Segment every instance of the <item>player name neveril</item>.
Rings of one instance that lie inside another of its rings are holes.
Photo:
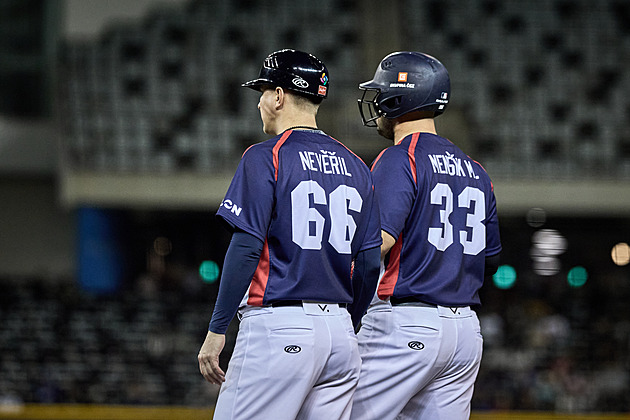
[[[479,179],[479,176],[475,174],[473,166],[471,162],[467,160],[463,160],[460,158],[456,157],[448,152],[444,155],[427,155],[431,163],[432,167],[434,173],[454,176],[465,177],[467,176],[474,179]]]
[[[337,152],[332,152],[321,150],[320,153],[309,151],[300,151],[299,154],[303,169],[306,171],[308,170],[316,172],[321,172],[325,174],[352,176],[352,175],[348,170],[344,158],[340,156],[335,156]]]

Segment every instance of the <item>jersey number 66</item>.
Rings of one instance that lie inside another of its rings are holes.
[[[345,185],[340,185],[326,197],[326,192],[315,180],[307,180],[299,183],[297,187],[291,192],[292,220],[292,241],[303,249],[312,250],[321,250],[325,223],[325,217],[316,209],[309,206],[309,196],[312,195],[314,204],[328,205],[331,226],[328,241],[340,254],[350,254],[352,240],[356,231],[357,226],[352,216],[348,215],[348,209],[359,213],[362,207],[363,199],[357,190],[353,187]]]

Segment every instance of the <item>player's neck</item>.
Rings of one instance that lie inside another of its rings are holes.
[[[412,120],[399,122],[395,125],[394,130],[394,144],[398,144],[406,137],[411,134],[419,132],[422,133],[426,133],[437,134],[437,133],[433,117]]]
[[[318,128],[315,116],[312,116],[303,116],[296,118],[290,118],[279,122],[278,126],[277,124],[278,129],[276,134],[279,134],[289,129],[298,128],[306,129],[307,128],[316,129]]]

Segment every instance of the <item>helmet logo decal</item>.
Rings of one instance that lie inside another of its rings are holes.
[[[327,87],[325,86],[320,85],[318,88],[318,94],[322,96],[324,96],[326,95]]]
[[[322,73],[322,75],[320,79],[321,83],[325,86],[329,80],[327,75],[325,74],[327,73]]]
[[[441,92],[440,98],[436,99],[436,103],[441,104],[438,106],[438,110],[443,110],[448,103],[448,92]]]
[[[309,83],[301,77],[297,76],[292,81],[293,84],[298,87],[301,88],[305,89],[306,88],[309,86]]]
[[[403,88],[414,89],[415,87],[415,83],[406,83],[402,82],[404,83],[390,83],[389,86],[391,88]]]
[[[399,72],[398,75],[398,82],[407,82],[408,76],[408,72]]]
[[[271,55],[267,57],[264,62],[264,67],[269,68],[278,68],[277,59],[278,58],[274,55]]]

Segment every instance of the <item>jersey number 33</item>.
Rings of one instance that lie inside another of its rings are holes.
[[[438,183],[431,192],[431,204],[440,206],[440,227],[430,227],[428,231],[428,241],[440,251],[444,251],[454,243],[454,230],[457,229],[459,233],[459,242],[463,246],[464,254],[471,255],[478,255],[486,246],[486,227],[483,222],[486,218],[485,201],[485,193],[478,188],[467,186],[457,197],[457,207],[471,209],[471,212],[466,212],[465,220],[454,220],[455,227],[449,220],[454,208],[454,194],[448,184]],[[469,239],[469,232],[466,228],[472,230]]]

